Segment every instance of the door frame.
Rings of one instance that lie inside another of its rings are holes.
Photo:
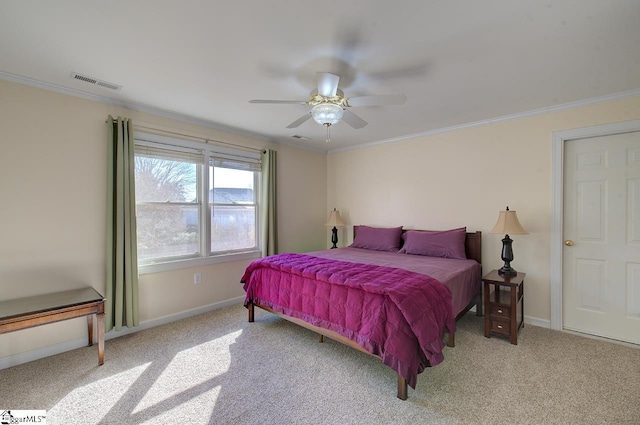
[[[562,272],[563,268],[563,246],[564,238],[563,232],[564,196],[563,192],[564,182],[564,143],[571,140],[581,139],[640,131],[640,120],[628,121],[553,132],[552,137],[552,167],[551,192],[552,196],[551,205],[550,262],[550,293],[551,317],[550,328],[556,330],[563,330],[563,302],[562,298],[563,292]]]

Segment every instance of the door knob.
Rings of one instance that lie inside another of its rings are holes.
[[[567,240],[563,243],[567,246],[573,246],[574,242],[571,240]]]

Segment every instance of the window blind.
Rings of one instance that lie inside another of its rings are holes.
[[[169,146],[146,142],[142,143],[136,143],[135,148],[135,154],[139,156],[161,159],[200,164],[204,164],[204,151],[202,150],[187,148],[174,148]]]
[[[216,167],[258,172],[261,172],[261,160],[252,158],[235,156],[226,154],[213,153],[209,161],[210,165]]]

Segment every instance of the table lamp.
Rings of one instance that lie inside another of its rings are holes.
[[[501,275],[512,276],[517,275],[517,271],[511,267],[510,263],[514,260],[512,245],[513,240],[509,236],[509,234],[516,235],[524,235],[529,233],[520,224],[515,210],[511,211],[508,206],[507,206],[505,211],[500,211],[497,223],[489,233],[494,233],[505,234],[505,236],[502,240],[503,245],[502,249],[501,258],[504,262],[503,267],[497,272]]]
[[[325,224],[325,226],[329,227],[333,226],[332,231],[332,236],[331,240],[333,244],[332,249],[337,248],[338,237],[337,233],[338,229],[336,228],[345,226],[345,224],[340,217],[339,210],[338,212],[334,207],[334,211],[330,211],[329,219]]]

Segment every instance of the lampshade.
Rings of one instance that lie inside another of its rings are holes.
[[[333,103],[322,103],[313,107],[311,111],[312,116],[314,120],[318,123],[322,125],[332,125],[338,122],[342,117],[344,112],[341,106]]]
[[[519,221],[515,210],[511,211],[508,206],[507,206],[505,211],[500,211],[497,223],[494,227],[490,232],[491,233],[505,234],[518,235],[524,235],[529,233],[522,227]]]
[[[345,225],[340,216],[340,213],[334,207],[334,210],[330,212],[329,218],[327,222],[326,221],[325,226],[332,227],[344,227]]]

